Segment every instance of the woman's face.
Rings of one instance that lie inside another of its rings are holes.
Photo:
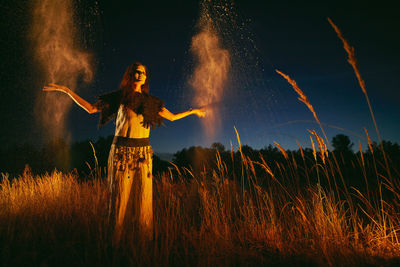
[[[139,66],[138,65],[134,71],[134,82],[139,84],[142,85],[145,83],[147,77],[146,75],[146,71],[144,66],[140,65]]]

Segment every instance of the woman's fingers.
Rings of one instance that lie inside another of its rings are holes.
[[[49,85],[45,86],[44,86],[42,90],[45,91],[60,91],[65,92],[69,89],[67,87],[59,85],[53,83],[49,83]]]
[[[64,90],[62,91],[67,90],[67,87],[60,85],[52,83],[48,84],[55,89],[58,90]]]
[[[58,84],[50,83],[49,84],[50,86],[59,88],[62,89],[60,88],[64,89],[68,87],[66,87]]]
[[[57,87],[51,86],[44,86],[42,90],[45,91],[53,91],[57,90]]]
[[[198,117],[205,117],[206,113],[204,109],[202,108],[200,109],[198,109],[196,114],[197,114]]]

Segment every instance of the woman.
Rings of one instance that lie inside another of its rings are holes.
[[[200,117],[205,117],[204,109],[192,109],[181,113],[173,114],[163,106],[163,101],[149,94],[149,75],[146,66],[140,63],[134,63],[128,67],[122,79],[119,90],[100,96],[98,101],[94,104],[89,103],[68,88],[60,85],[52,84],[43,88],[44,91],[60,91],[67,94],[81,107],[89,113],[100,112],[100,127],[116,116],[116,123],[115,136],[110,150],[108,162],[108,177],[110,197],[110,217],[114,227],[113,243],[118,246],[122,237],[136,229],[142,240],[151,239],[152,235],[153,222],[152,199],[152,156],[153,152],[149,143],[150,128],[161,125],[163,118],[173,121],[194,114]]]

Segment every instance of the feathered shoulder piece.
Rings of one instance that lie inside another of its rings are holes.
[[[157,126],[161,126],[163,119],[159,114],[162,109],[164,105],[164,101],[156,97],[143,92],[141,93],[134,92],[127,97],[123,97],[122,101],[121,103],[128,107],[137,114],[142,114],[144,119],[142,123],[144,127],[148,128],[149,127],[154,128]]]
[[[98,99],[95,105],[100,111],[100,113],[99,128],[106,124],[108,122],[115,117],[118,111],[121,102],[122,96],[122,90],[118,90],[105,94],[101,95],[97,97]]]
[[[99,128],[115,117],[118,111],[120,104],[122,104],[129,108],[137,114],[142,114],[144,119],[142,123],[144,127],[148,128],[149,127],[153,128],[162,124],[163,120],[159,113],[162,109],[164,105],[164,101],[156,97],[143,92],[141,93],[133,92],[135,93],[124,94],[124,90],[120,90],[99,96],[98,100],[95,104],[97,108],[101,110]]]

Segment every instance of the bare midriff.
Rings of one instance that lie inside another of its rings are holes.
[[[119,136],[131,138],[149,138],[150,128],[145,128],[142,124],[143,120],[143,116],[141,114],[137,114],[133,111],[123,105],[120,105],[117,116],[116,121],[116,125],[115,136]]]

